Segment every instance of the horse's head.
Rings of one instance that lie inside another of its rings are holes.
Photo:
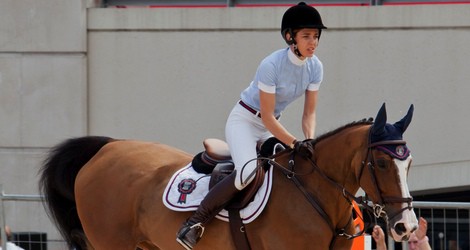
[[[387,220],[391,234],[395,241],[400,241],[407,240],[412,232],[417,229],[418,224],[416,216],[412,208],[412,198],[409,191],[407,183],[407,177],[411,162],[412,157],[406,143],[403,139],[403,133],[407,128],[411,121],[413,113],[413,105],[411,105],[406,115],[399,121],[393,124],[387,123],[387,118],[385,104],[383,104],[373,124],[370,128],[369,137],[369,146],[367,155],[361,170],[360,179],[361,186],[371,199],[374,204],[374,213],[376,217],[383,216]]]

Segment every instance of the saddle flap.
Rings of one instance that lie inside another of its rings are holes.
[[[226,207],[226,209],[241,209],[245,207],[252,201],[258,190],[263,184],[266,172],[266,169],[262,167],[258,167],[256,171],[256,175],[253,181],[246,187],[235,196]],[[209,190],[224,178],[233,172],[234,166],[232,162],[226,162],[222,163],[218,163],[212,172],[211,177],[209,183]]]
[[[214,186],[220,181],[234,171],[234,166],[232,162],[221,162],[223,163],[218,163],[214,168],[211,174],[211,177],[209,183],[209,191]]]
[[[262,167],[258,167],[256,171],[256,175],[253,181],[246,187],[235,196],[226,208],[229,209],[241,209],[245,207],[252,201],[258,190],[263,184],[265,177],[266,173],[266,169]]]

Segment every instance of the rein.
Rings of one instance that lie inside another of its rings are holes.
[[[336,188],[340,190],[348,203],[352,205],[352,200],[361,205],[370,213],[374,214],[375,218],[383,217],[387,222],[401,213],[406,210],[412,210],[412,198],[394,197],[382,197],[375,172],[375,160],[371,150],[378,146],[400,144],[406,144],[406,141],[400,140],[392,140],[382,141],[374,143],[370,143],[370,133],[369,131],[368,145],[365,160],[361,162],[362,166],[358,177],[356,177],[359,185],[365,166],[367,166],[371,174],[372,181],[379,198],[379,202],[375,203],[366,197],[357,197],[349,192],[345,187],[339,184],[324,173],[312,159],[307,158],[313,168],[311,171],[302,175],[307,175],[312,173],[316,170],[321,176],[321,177],[329,182]],[[294,169],[295,165],[294,156],[295,158],[295,152],[290,153],[290,160],[288,161],[289,169],[276,162],[274,158],[268,160],[269,163],[280,168],[287,178],[293,181],[296,186],[301,192],[307,200],[323,218],[329,226],[335,236],[330,245],[330,250],[332,247],[337,237],[345,237],[349,240],[361,236],[365,231],[365,227],[359,232],[355,234],[348,234],[345,229],[349,224],[342,228],[338,229],[332,223],[331,219],[321,206],[319,201],[311,194],[305,188]],[[391,203],[407,203],[408,205],[390,217],[387,214],[385,210],[385,204],[389,204]]]
[[[319,201],[312,195],[307,191],[301,181],[297,176],[299,176],[294,170],[290,170],[278,163],[271,159],[270,158],[269,163],[278,167],[285,174],[287,178],[293,181],[296,186],[301,192],[307,200],[317,211],[326,222],[335,236],[340,236],[345,237],[348,239],[352,239],[362,235],[365,230],[365,228],[359,232],[353,235],[347,234],[345,228],[337,229],[333,224],[330,218],[321,206]],[[305,175],[313,173],[316,170],[323,178],[327,180],[337,188],[340,189],[343,195],[352,206],[352,202],[347,198],[351,198],[359,203],[364,204],[362,197],[357,198],[349,192],[343,187],[326,175],[316,164],[312,159],[308,159],[312,166],[313,166],[313,170]],[[291,152],[291,158],[289,161],[289,168],[293,169],[295,163],[293,159],[295,154]],[[330,247],[334,244],[331,244],[330,246]]]

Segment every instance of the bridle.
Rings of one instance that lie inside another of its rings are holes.
[[[412,197],[395,197],[383,196],[380,190],[379,186],[375,172],[375,159],[372,153],[372,149],[379,146],[388,145],[403,145],[407,142],[403,140],[387,140],[373,143],[369,143],[367,151],[366,158],[361,164],[361,169],[358,178],[358,182],[359,184],[362,177],[363,171],[366,166],[369,170],[376,195],[378,198],[378,203],[372,203],[372,206],[364,206],[366,203],[362,203],[364,207],[373,213],[376,218],[382,217],[386,218],[386,221],[393,219],[404,211],[413,209],[412,204]],[[386,204],[392,204],[395,203],[405,203],[408,205],[390,216],[386,213],[385,208]]]
[[[328,215],[321,206],[320,202],[316,199],[314,195],[310,194],[304,186],[299,178],[299,176],[311,174],[315,171],[319,173],[322,178],[326,180],[339,190],[350,205],[354,201],[364,207],[368,212],[373,214],[376,219],[382,217],[388,223],[389,219],[392,219],[406,210],[412,210],[412,197],[387,197],[383,196],[380,190],[375,172],[375,159],[371,151],[378,146],[400,144],[406,144],[406,141],[400,140],[389,140],[372,143],[370,141],[370,130],[369,128],[368,144],[365,158],[361,163],[361,168],[358,176],[356,176],[359,186],[366,165],[370,173],[375,191],[379,199],[377,203],[375,203],[366,196],[357,197],[346,190],[346,188],[335,181],[325,174],[323,170],[318,166],[314,160],[305,158],[304,159],[308,160],[312,167],[312,171],[304,174],[299,174],[294,171],[295,163],[294,159],[296,154],[293,150],[290,154],[290,158],[288,162],[288,167],[285,167],[275,161],[275,158],[269,159],[268,161],[271,165],[276,166],[285,174],[287,178],[293,181],[296,186],[303,194],[307,200],[317,211],[327,223],[335,236],[333,240],[330,244],[330,250],[332,247],[337,237],[344,237],[347,239],[352,239],[362,235],[365,231],[365,226],[360,232],[353,234],[347,234],[346,229],[350,222],[342,228],[336,228]],[[385,210],[386,204],[390,204],[392,203],[407,203],[407,206],[391,216],[389,216]]]

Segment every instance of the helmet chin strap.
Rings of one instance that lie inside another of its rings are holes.
[[[294,53],[299,57],[303,57],[303,56],[300,52],[298,48],[297,43],[296,44],[295,39],[293,44],[294,48]]]
[[[298,48],[297,43],[295,40],[294,35],[291,29],[289,27],[289,31],[288,29],[287,34],[291,35],[289,40],[286,39],[287,44],[289,45],[293,45],[294,51],[295,54],[299,57],[303,57],[303,56],[300,52]]]

